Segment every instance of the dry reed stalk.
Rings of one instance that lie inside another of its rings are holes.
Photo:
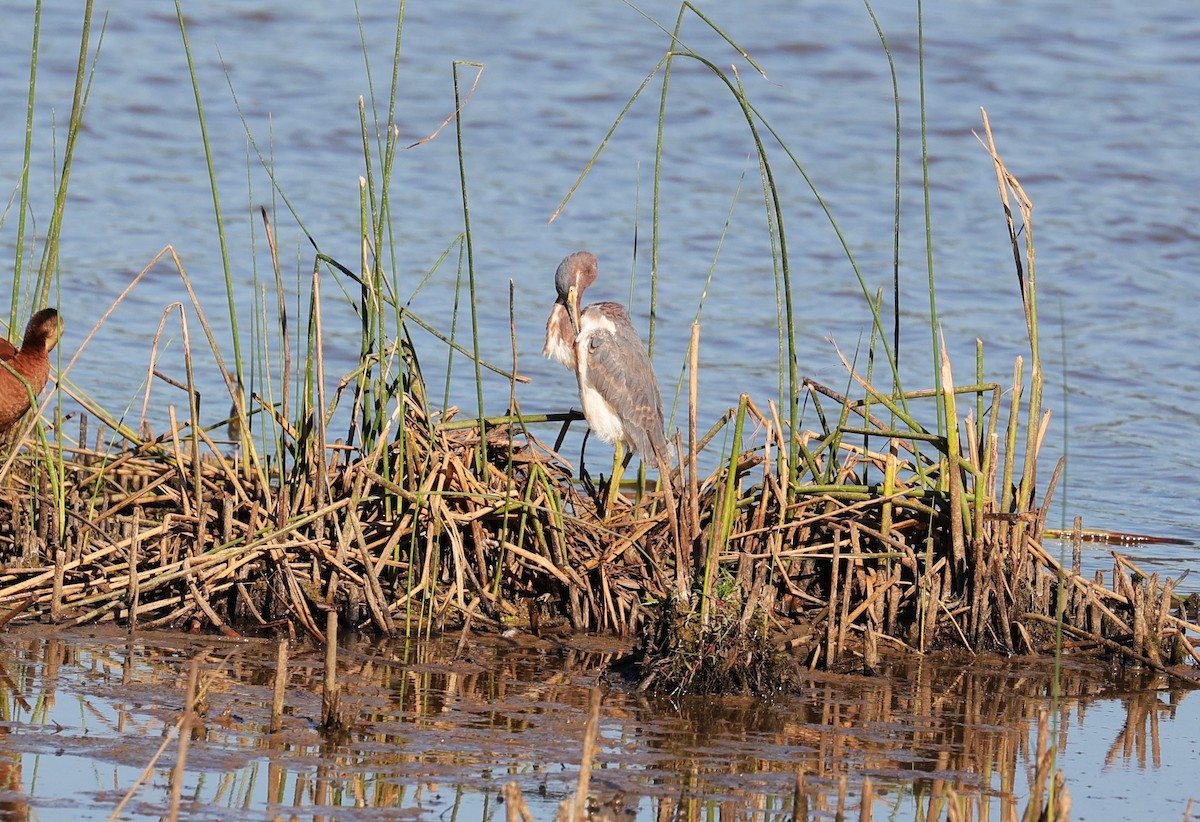
[[[337,650],[338,620],[337,611],[330,609],[326,615],[324,670],[322,697],[322,717],[321,726],[328,730],[340,729],[343,725],[340,709],[340,690],[337,678]]]
[[[961,448],[959,437],[959,419],[957,411],[953,374],[944,339],[939,332],[941,359],[941,382],[944,392],[945,417],[947,421],[947,441],[946,446],[947,460],[946,473],[948,480],[949,514],[948,521],[951,534],[950,542],[953,559],[957,568],[965,567],[966,560],[964,524],[966,519],[964,512],[964,480],[959,463]]]
[[[519,786],[513,781],[506,783],[502,791],[506,807],[506,822],[534,822],[532,815],[529,810]]]
[[[573,820],[585,820],[589,818],[588,807],[590,780],[596,749],[596,742],[598,735],[599,718],[602,695],[598,685],[589,690],[588,716],[585,726],[585,730],[578,783],[574,797],[568,800],[570,809],[564,815],[562,807],[556,818],[569,822]]]
[[[860,803],[859,822],[871,822],[872,816],[874,796],[874,789],[872,780],[868,776],[863,778]]]
[[[809,817],[809,803],[806,788],[806,784],[805,775],[802,769],[797,769],[793,793],[792,814],[792,820],[807,820]]]
[[[1041,820],[1069,820],[1070,799],[1062,773],[1056,766],[1055,758],[1056,752],[1049,742],[1048,713],[1042,710],[1038,715],[1036,749],[1029,798],[1022,818],[1023,822],[1037,822]]]
[[[186,686],[184,711],[179,728],[177,754],[170,781],[169,804],[168,819],[174,822],[179,818],[179,809],[182,793],[182,787],[186,772],[186,764],[193,726],[196,721],[196,709],[199,685],[199,659],[192,659]]]
[[[271,715],[269,732],[273,734],[282,730],[288,677],[288,641],[282,638],[277,641],[276,660],[273,682]]]

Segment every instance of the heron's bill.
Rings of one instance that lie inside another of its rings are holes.
[[[580,328],[579,305],[579,291],[577,286],[573,285],[569,289],[567,296],[567,309],[575,333],[578,334]]]

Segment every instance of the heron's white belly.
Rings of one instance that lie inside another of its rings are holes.
[[[613,333],[615,328],[610,320],[589,307],[581,318],[581,330],[576,340],[576,362],[581,403],[585,417],[594,434],[607,444],[614,444],[625,439],[625,430],[621,419],[607,400],[594,388],[590,378],[588,353],[592,335],[599,333]]]
[[[580,397],[585,417],[594,434],[607,444],[614,444],[624,439],[625,435],[623,424],[609,403],[593,388],[587,382],[581,370]]]

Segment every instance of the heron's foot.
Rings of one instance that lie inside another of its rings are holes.
[[[609,477],[602,485],[603,491],[603,503],[602,516],[606,519],[614,514],[618,507],[627,507],[631,504],[621,492],[621,478],[619,474],[613,477]]]
[[[588,496],[595,501],[599,502],[599,492],[596,483],[586,468],[581,466],[580,473],[580,481]],[[603,478],[601,475],[600,481],[601,487],[603,484]]]

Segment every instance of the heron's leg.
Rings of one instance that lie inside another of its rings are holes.
[[[609,483],[607,498],[605,504],[606,515],[612,511],[616,500],[620,493],[620,485],[626,459],[623,442],[619,438],[614,447],[614,461],[613,468]]]
[[[599,499],[599,492],[588,471],[586,465],[586,448],[590,435],[591,431],[590,427],[585,427],[580,449],[579,462],[579,477],[584,487],[593,499]],[[565,426],[563,432],[555,445],[555,451],[558,451],[565,432]],[[603,480],[602,473],[600,478],[601,484]]]

